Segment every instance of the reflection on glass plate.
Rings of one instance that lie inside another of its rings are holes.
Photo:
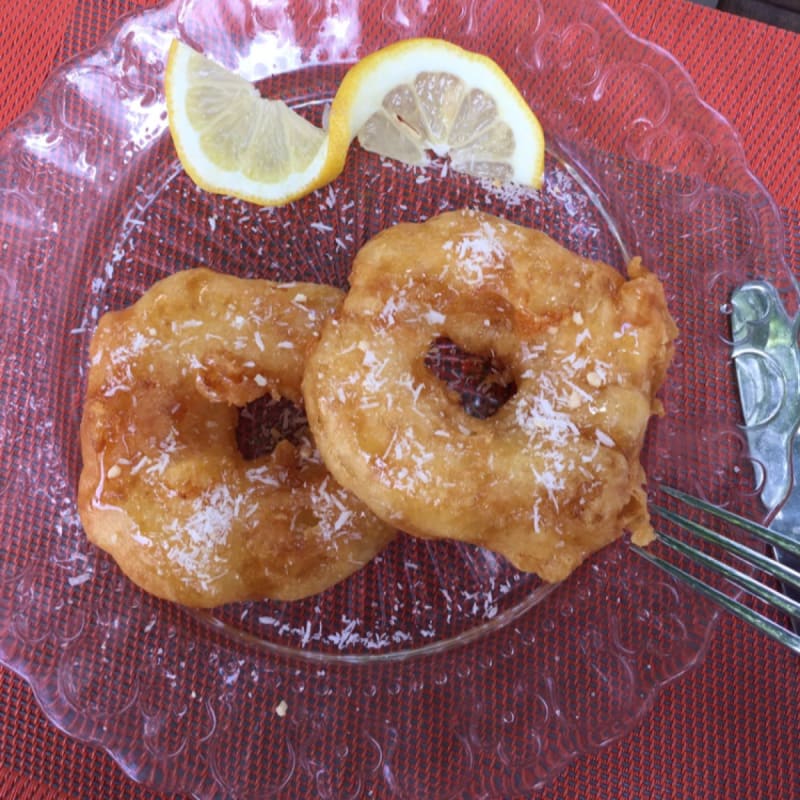
[[[714,611],[617,544],[595,557],[559,587],[545,586],[484,550],[402,536],[360,574],[320,596],[296,603],[249,603],[193,614],[142,594],[84,538],[75,508],[79,422],[88,343],[99,314],[135,300],[156,278],[202,263],[233,274],[345,284],[353,255],[370,236],[399,220],[421,220],[446,209],[471,205],[544,230],[572,249],[622,268],[636,254],[662,277],[683,336],[664,397],[669,414],[653,423],[645,449],[649,476],[725,504],[752,493],[727,345],[730,290],[751,276],[769,276],[788,292],[780,225],[773,203],[748,171],[735,135],[718,115],[700,102],[688,78],[667,54],[631,36],[605,6],[584,0],[490,4],[385,0],[380,4],[296,2],[283,7],[237,0],[183,0],[124,19],[98,49],[71,63],[48,83],[34,109],[0,138],[0,297],[0,453],[0,659],[30,680],[47,715],[69,734],[106,747],[131,776],[162,789],[204,796],[448,797],[514,795],[547,782],[573,758],[628,732],[651,706],[659,688],[698,661],[713,625]],[[199,191],[180,169],[168,135],[161,82],[166,50],[174,34],[233,68],[319,123],[348,62],[395,39],[415,35],[442,36],[493,57],[518,85],[543,123],[549,148],[542,191],[503,188],[452,173],[441,159],[419,170],[354,149],[338,181],[287,208],[265,209]]]

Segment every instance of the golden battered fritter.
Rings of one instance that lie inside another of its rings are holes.
[[[80,431],[84,465],[79,484],[79,510],[88,538],[111,554],[130,579],[152,594],[190,606],[209,607],[229,602],[267,597],[290,600],[320,592],[363,566],[393,538],[394,532],[329,475],[311,439],[297,448],[284,439],[270,455],[246,462],[236,446],[238,408],[268,393],[298,402],[306,355],[318,339],[321,325],[342,300],[340,290],[311,284],[277,284],[264,280],[246,280],[198,269],[178,273],[156,284],[131,308],[103,315],[91,342],[87,397]]]
[[[671,359],[677,330],[669,314],[660,282],[635,259],[628,265],[628,281],[610,266],[576,256],[543,234],[477,211],[448,212],[423,224],[400,224],[376,236],[357,254],[350,279],[351,288],[338,313],[324,324],[322,338],[307,362],[303,390],[309,422],[325,462],[338,481],[360,497],[380,518],[416,536],[464,540],[500,552],[521,570],[536,572],[547,581],[560,581],[593,552],[630,530],[639,544],[652,539],[639,455],[649,417],[662,409],[656,395]],[[443,336],[474,354],[500,361],[512,375],[518,391],[491,417],[479,420],[465,413],[457,396],[424,365],[430,344]]]

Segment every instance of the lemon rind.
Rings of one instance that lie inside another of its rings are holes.
[[[331,128],[338,123],[346,132],[349,144],[373,113],[382,106],[382,100],[390,90],[402,83],[410,83],[422,71],[448,71],[458,75],[469,89],[479,89],[496,98],[500,97],[511,101],[504,109],[503,117],[515,132],[525,131],[527,141],[516,141],[514,156],[505,160],[511,167],[514,181],[538,187],[541,183],[544,161],[544,136],[540,123],[515,85],[496,63],[486,56],[468,51],[454,44],[435,39],[418,39],[406,40],[390,45],[367,56],[353,66],[344,77],[331,107]],[[458,66],[457,70],[450,69],[450,65]]]
[[[232,196],[261,205],[281,205],[303,196],[335,179],[344,167],[344,158],[331,149],[329,136],[324,137],[317,153],[304,169],[291,174],[279,182],[271,183],[251,179],[240,171],[221,168],[206,156],[200,141],[200,134],[190,122],[184,100],[187,94],[188,82],[186,78],[189,61],[197,51],[176,39],[171,46],[165,83],[165,91],[173,141],[182,166],[189,176],[200,188],[211,193]]]

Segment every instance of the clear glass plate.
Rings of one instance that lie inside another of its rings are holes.
[[[0,660],[28,679],[49,719],[76,738],[104,746],[130,775],[159,789],[212,797],[475,797],[516,795],[546,783],[572,759],[627,733],[650,708],[659,690],[701,658],[716,616],[708,605],[631,554],[624,541],[598,554],[559,587],[545,586],[481,549],[401,538],[361,573],[323,595],[298,603],[247,603],[207,613],[190,612],[144,595],[85,540],[76,512],[75,490],[80,467],[78,436],[88,343],[99,314],[133,301],[157,278],[200,263],[235,274],[344,284],[353,255],[369,236],[399,220],[421,220],[450,207],[475,206],[545,230],[574,250],[621,267],[637,254],[663,278],[682,336],[663,397],[669,414],[651,425],[644,456],[649,477],[739,508],[754,496],[730,364],[728,306],[731,289],[748,278],[767,275],[791,296],[779,215],[770,198],[748,170],[737,137],[724,120],[700,101],[688,76],[668,54],[630,34],[606,6],[587,0],[490,3],[429,1],[251,3],[244,0],[179,0],[124,19],[96,49],[69,63],[49,81],[34,108],[0,137],[0,388]],[[166,49],[175,34],[320,121],[348,62],[400,37],[440,36],[491,56],[508,72],[543,122],[548,144],[546,186],[539,192],[501,189],[451,173],[443,161],[414,170],[353,148],[344,174],[333,185],[283,209],[262,209],[199,191],[180,170],[167,130],[162,81]]]

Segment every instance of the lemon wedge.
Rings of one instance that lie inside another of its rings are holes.
[[[333,180],[343,169],[350,140],[338,141],[303,118],[282,101],[262,97],[253,85],[234,73],[221,67],[176,39],[170,47],[165,74],[165,89],[169,127],[181,163],[194,182],[207,191],[236,197],[261,205],[281,205],[303,196]]]
[[[493,60],[440,39],[420,38],[401,41],[370,54],[348,70],[332,102],[326,131],[313,125],[280,100],[261,97],[255,86],[175,39],[166,62],[165,88],[169,126],[180,161],[191,178],[206,191],[234,196],[261,205],[282,205],[305,195],[335,179],[343,169],[350,144],[356,136],[364,149],[416,166],[430,163],[429,152],[448,157],[453,169],[502,183],[510,181],[539,188],[543,179],[545,146],[541,124],[513,83]]]
[[[356,136],[364,149],[411,164],[422,165],[429,163],[428,151],[448,157],[453,169],[504,183],[510,181],[535,187],[541,187],[544,169],[545,142],[541,125],[523,97],[502,69],[491,59],[440,39],[417,38],[398,42],[366,56],[347,72],[333,100],[329,120],[329,130],[340,141],[351,141]]]

